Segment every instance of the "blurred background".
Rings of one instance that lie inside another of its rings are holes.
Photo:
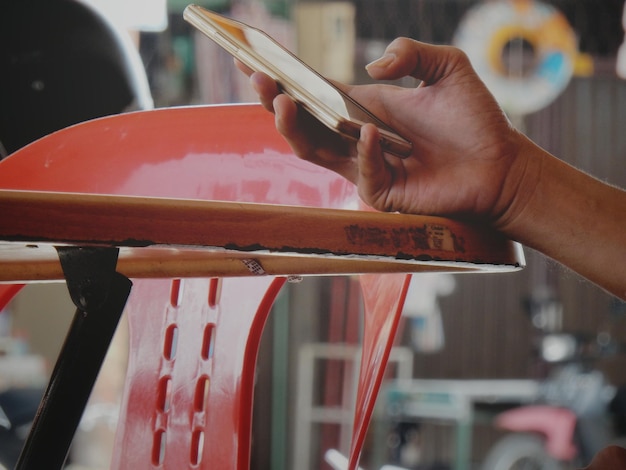
[[[576,444],[580,456],[621,436],[620,421],[608,413],[623,400],[619,386],[626,385],[625,360],[621,343],[626,341],[626,307],[603,291],[536,252],[526,249],[527,268],[517,273],[496,276],[442,275],[414,276],[386,382],[382,390],[361,463],[369,470],[391,463],[409,469],[471,469],[488,461],[501,438],[512,435],[495,425],[502,412],[516,410],[528,417],[526,405],[540,403],[570,410],[582,422],[589,420],[596,442],[578,431]],[[626,188],[626,87],[620,53],[624,39],[623,0],[494,0],[365,0],[339,1],[251,0],[200,0],[196,3],[263,29],[327,77],[350,83],[369,83],[363,66],[380,56],[389,42],[400,35],[438,44],[456,44],[466,51],[514,124],[550,152],[612,184]],[[251,469],[330,469],[323,456],[327,449],[348,451],[362,311],[358,286],[350,277],[312,278],[286,286],[266,327],[259,357]],[[181,19],[186,0],[91,2],[130,38],[140,56],[155,107],[256,101],[245,77],[234,68],[230,57]],[[3,350],[1,386],[44,384],[74,310],[62,285],[28,286],[0,317]],[[122,324],[72,451],[72,468],[107,469],[124,373],[126,332]],[[402,79],[395,84],[410,87],[418,85],[415,79]],[[593,237],[595,227],[579,227]],[[528,443],[520,440],[510,449],[519,449]],[[546,443],[532,441],[544,452]],[[554,468],[547,463],[529,468]],[[503,453],[510,456],[517,451],[504,448]]]

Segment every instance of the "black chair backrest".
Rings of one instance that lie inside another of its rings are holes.
[[[122,35],[90,7],[73,0],[1,0],[0,5],[0,142],[4,149],[0,149],[0,153],[9,154],[36,139],[54,131],[85,120],[122,112],[131,108],[144,109],[152,104],[145,74],[137,52],[129,41],[124,41]]]

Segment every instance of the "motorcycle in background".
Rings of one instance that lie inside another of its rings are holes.
[[[593,366],[598,359],[618,353],[623,348],[614,341],[609,332],[603,331],[591,337],[558,331],[560,324],[561,305],[553,296],[537,301],[529,302],[529,311],[533,323],[541,332],[538,348],[542,362],[551,366],[551,372],[540,388],[540,398],[537,403],[510,409],[498,415],[493,424],[498,428],[509,432],[492,447],[483,461],[482,470],[511,470],[516,469],[559,470],[570,468],[579,468],[589,464],[594,455],[609,444],[626,445],[626,386],[617,387],[609,383],[603,373]],[[612,313],[614,317],[625,305],[616,303]]]

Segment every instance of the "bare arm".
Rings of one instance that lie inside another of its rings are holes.
[[[534,178],[536,183],[528,181],[521,183],[519,193],[534,188],[518,205],[515,201],[497,223],[497,227],[511,237],[553,258],[622,299],[626,299],[626,192],[596,179],[574,168],[531,144],[525,151],[528,157],[535,160],[536,169],[526,176]]]
[[[251,79],[265,107],[276,113],[276,127],[288,140],[298,156],[333,170],[355,183],[363,200],[378,210],[441,215],[479,220],[494,226],[512,238],[538,250],[576,271],[616,295],[626,299],[626,192],[609,186],[564,163],[536,145],[512,127],[502,111],[474,71],[464,53],[452,47],[427,45],[403,37],[391,43],[383,57],[367,68],[374,79],[394,79],[409,75],[423,81],[419,87],[411,89],[383,85],[345,86],[347,91],[410,139],[414,146],[414,153],[405,161],[383,153],[378,142],[378,131],[374,126],[366,125],[356,146],[344,141],[314,121],[287,97],[280,94],[276,86],[266,75],[253,74]]]

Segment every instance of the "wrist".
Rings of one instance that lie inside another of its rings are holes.
[[[542,149],[520,132],[515,131],[512,138],[514,142],[511,146],[514,150],[509,158],[511,162],[506,176],[503,181],[499,200],[494,209],[492,225],[498,230],[515,240],[522,241],[524,228],[532,217],[537,198],[538,189],[545,177],[546,166],[553,157],[549,153]]]
[[[603,182],[575,168],[531,143],[519,149],[524,152],[524,171],[510,174],[522,175],[509,205],[495,225],[501,231],[510,238],[538,251],[564,265],[622,299],[626,299],[626,265],[622,261],[626,255],[626,220],[623,215],[626,204],[626,192]]]

